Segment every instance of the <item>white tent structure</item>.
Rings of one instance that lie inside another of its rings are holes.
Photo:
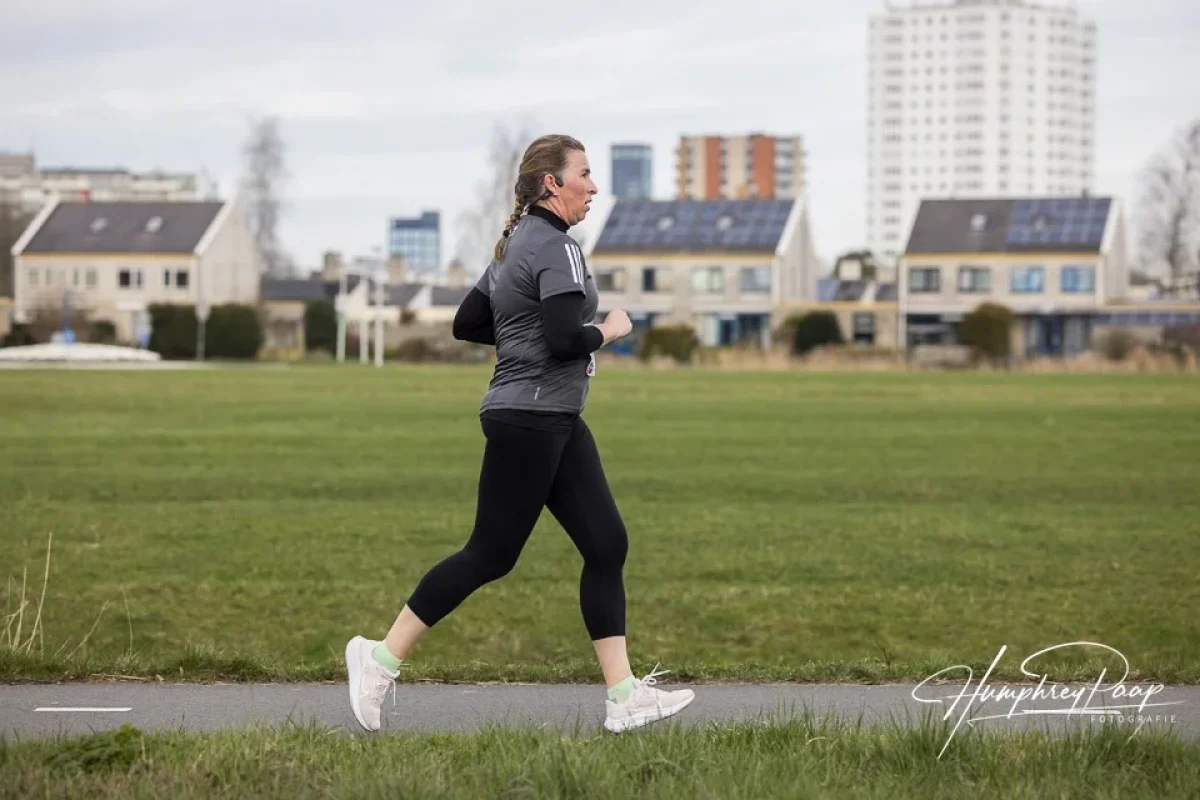
[[[0,363],[43,363],[47,362],[66,363],[81,363],[160,362],[161,358],[160,354],[151,351],[121,346],[83,343],[49,343],[36,345],[6,348],[0,348]]]

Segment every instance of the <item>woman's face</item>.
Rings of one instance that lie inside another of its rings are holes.
[[[547,187],[556,192],[548,204],[564,221],[573,226],[583,220],[588,212],[592,197],[597,194],[598,190],[591,176],[590,166],[586,153],[576,150],[569,150],[566,165],[562,173],[563,185],[558,187],[551,176],[546,179]]]

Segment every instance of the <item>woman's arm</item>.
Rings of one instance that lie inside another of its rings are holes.
[[[494,322],[489,298],[478,287],[473,287],[459,306],[453,321],[452,332],[455,339],[487,345],[495,345]]]

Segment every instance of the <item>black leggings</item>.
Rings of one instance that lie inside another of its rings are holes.
[[[475,526],[465,546],[427,571],[408,601],[409,607],[425,625],[432,627],[483,585],[510,573],[545,506],[566,531],[583,557],[579,599],[585,625],[592,640],[625,635],[625,598],[622,572],[628,549],[627,533],[606,481],[595,441],[584,420],[576,417],[569,432],[557,433],[514,426],[485,418],[481,419],[486,442],[479,485]]]

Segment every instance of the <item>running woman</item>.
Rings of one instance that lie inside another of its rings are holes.
[[[495,248],[493,261],[458,309],[452,328],[456,339],[496,346],[497,362],[479,412],[485,441],[474,528],[464,547],[431,568],[419,582],[382,642],[355,636],[345,650],[351,704],[356,719],[368,731],[378,730],[383,701],[417,640],[479,588],[510,573],[545,506],[571,538],[583,558],[579,597],[581,612],[607,687],[605,728],[616,733],[674,715],[695,700],[693,690],[664,691],[656,688],[657,668],[640,680],[633,676],[626,650],[623,571],[628,545],[626,529],[610,491],[593,436],[581,415],[596,368],[595,351],[631,333],[631,321],[622,309],[610,312],[602,323],[591,324],[598,309],[598,293],[578,243],[566,232],[585,218],[596,190],[583,144],[569,136],[551,135],[536,139],[524,153],[515,190],[515,208]]]

